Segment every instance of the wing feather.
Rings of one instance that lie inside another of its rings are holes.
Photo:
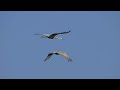
[[[54,53],[49,53],[45,60],[44,61],[44,62],[50,58],[53,54]]]
[[[72,60],[65,52],[62,52],[58,51],[57,53],[62,56],[69,61],[73,61]]]
[[[70,32],[72,31],[67,31],[69,32],[65,32],[55,33],[53,34],[65,34]]]
[[[70,32],[72,31],[67,31],[69,32],[64,32],[58,33],[54,33],[49,36],[49,38],[53,38],[57,35],[60,34],[65,34]]]

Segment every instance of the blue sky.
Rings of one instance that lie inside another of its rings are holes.
[[[113,79],[120,78],[120,11],[1,11],[0,14],[0,79]],[[58,35],[65,40],[53,40],[42,38],[38,36],[33,35],[37,33],[46,34],[52,34],[51,33],[68,31],[71,30],[70,34]],[[44,62],[44,60],[49,52],[52,52],[56,50],[65,51],[72,58],[73,62],[67,62],[63,57],[54,55],[48,61]]]

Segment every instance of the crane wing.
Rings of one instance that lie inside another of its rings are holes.
[[[44,62],[50,58],[53,54],[54,53],[49,53],[45,60],[44,61]]]
[[[62,52],[58,51],[57,53],[62,56],[69,61],[73,61],[72,60],[65,52]]]
[[[70,32],[72,31],[67,31],[69,32],[65,32],[55,33],[53,34],[65,34]]]
[[[65,34],[70,32],[72,31],[67,31],[69,32],[64,32],[58,33],[54,33],[49,36],[49,38],[53,38],[57,35],[60,34]]]

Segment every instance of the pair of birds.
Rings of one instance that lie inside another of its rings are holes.
[[[33,34],[36,35],[41,35],[41,38],[56,39],[64,40],[63,39],[63,38],[56,36],[59,34],[65,34],[70,32],[72,31],[69,31],[67,32],[56,33],[50,34]],[[67,60],[68,60],[68,62],[72,61],[72,59],[68,56],[66,52],[58,51],[59,50],[52,52],[48,54],[48,55],[44,61],[44,62],[50,58],[53,54],[57,55],[61,55],[63,57]]]

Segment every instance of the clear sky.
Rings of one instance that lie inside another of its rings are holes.
[[[120,78],[120,11],[0,11],[0,78],[3,79],[113,79]],[[68,30],[72,30],[69,34],[59,35],[65,40],[53,40],[45,38],[40,38],[40,36],[33,35],[37,33],[46,34],[50,34],[58,32],[70,31]],[[67,62],[63,57],[54,55],[48,61],[44,62],[44,58],[45,59],[49,52],[52,52],[56,50],[65,51],[72,58],[73,62]]]

